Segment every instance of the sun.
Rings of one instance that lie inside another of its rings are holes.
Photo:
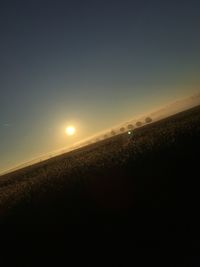
[[[66,130],[65,131],[68,136],[71,136],[75,134],[76,130],[74,126],[70,126],[66,127]]]

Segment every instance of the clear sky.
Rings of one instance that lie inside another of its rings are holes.
[[[140,0],[136,1],[116,0],[91,0],[53,1],[33,0],[15,1],[1,0],[0,5],[0,135],[0,171],[44,153],[68,146],[88,136],[140,113],[156,107],[177,98],[192,94],[199,90],[200,80],[199,76],[200,64],[200,1],[190,0],[186,1],[170,0]],[[74,124],[77,129],[76,135],[72,137],[67,137],[64,130],[68,124]]]

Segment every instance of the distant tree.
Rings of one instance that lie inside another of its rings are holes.
[[[136,123],[137,128],[138,127],[142,125],[143,124],[139,121],[137,122]]]
[[[133,129],[135,127],[131,124],[130,123],[127,127],[127,129]]]
[[[120,129],[121,132],[124,132],[125,130],[124,126],[123,128],[122,126]]]
[[[148,123],[152,122],[152,118],[150,117],[146,117],[145,120],[146,123]]]
[[[113,135],[115,135],[116,134],[114,130],[112,130],[111,133]]]

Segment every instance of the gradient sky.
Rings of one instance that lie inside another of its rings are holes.
[[[200,65],[200,2],[192,0],[184,1],[141,0],[135,1],[99,0],[47,1],[39,0],[11,1],[5,0],[0,2],[0,154],[0,171],[44,153],[68,146],[92,134],[144,112],[166,103],[198,91],[200,83],[199,73]],[[68,138],[63,131],[68,124],[74,124],[77,128],[76,136]]]

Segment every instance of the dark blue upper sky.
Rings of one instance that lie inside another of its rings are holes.
[[[94,1],[36,1],[7,1],[0,2],[0,31],[1,35],[0,50],[0,170],[43,153],[68,145],[89,135],[139,113],[176,98],[191,94],[198,89],[199,84],[200,50],[200,2],[192,0],[184,1],[141,1],[112,1],[106,0]],[[79,129],[76,136],[70,139],[64,136],[63,130],[68,123],[74,123]]]

